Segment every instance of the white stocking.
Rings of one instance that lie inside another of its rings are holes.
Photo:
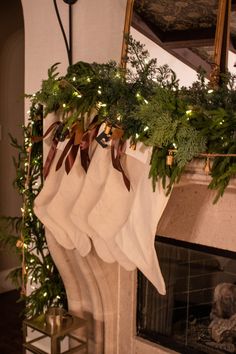
[[[34,213],[39,219],[49,230],[53,235],[58,242],[64,247],[68,249],[73,249],[74,245],[69,238],[63,239],[58,238],[58,228],[53,228],[48,220],[50,221],[47,214],[47,207],[58,190],[62,179],[63,174],[63,170],[62,168],[55,172],[56,165],[62,151],[66,143],[59,143],[57,152],[55,157],[52,163],[49,174],[46,179],[44,183],[43,187],[39,194],[34,201]]]
[[[97,236],[92,228],[88,225],[88,215],[93,207],[97,202],[100,197],[103,188],[106,182],[109,166],[109,156],[111,152],[109,147],[103,148],[97,143],[97,147],[91,160],[89,168],[85,178],[85,181],[81,192],[72,209],[71,216],[72,221],[76,225],[77,229],[75,238],[80,236],[81,232],[89,235],[93,242],[96,251],[100,258],[106,262],[111,263],[115,261],[106,244],[103,239]]]
[[[82,189],[83,184],[85,180],[85,172],[81,165],[80,158],[80,153],[78,152],[76,159],[70,172],[67,174],[63,164],[61,168],[64,171],[61,183],[58,190],[56,194],[49,204],[47,208],[47,222],[57,235],[57,237],[60,241],[60,243],[67,239],[71,240],[75,247],[79,252],[82,256],[86,256],[89,252],[91,248],[91,242],[87,234],[80,232],[76,232],[76,228],[70,219],[69,216],[72,208]]]
[[[117,262],[127,270],[133,270],[136,268],[135,264],[130,261],[117,245],[115,241],[115,237],[117,233],[122,227],[127,220],[129,215],[137,188],[138,183],[143,173],[144,164],[135,158],[127,155],[121,162],[128,178],[130,179],[131,187],[130,191],[128,191],[124,183],[121,173],[113,168],[110,158],[110,168],[108,177],[100,198],[95,206],[89,215],[88,220],[90,226],[96,231],[97,235],[105,241],[109,249]]]
[[[144,169],[144,173],[139,184],[128,220],[116,236],[116,242],[122,251],[152,283],[161,294],[165,294],[166,292],[164,280],[162,276],[154,245],[155,234],[157,225],[168,201],[169,195],[167,198],[161,185],[161,181],[157,184],[155,193],[154,191],[153,193],[151,180],[148,177],[150,167],[149,164],[145,164]]]

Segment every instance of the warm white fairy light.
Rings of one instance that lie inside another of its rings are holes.
[[[186,114],[189,115],[190,115],[192,114],[192,110],[190,109],[188,110],[186,110]]]
[[[213,89],[209,89],[207,92],[210,94],[211,93],[213,93]]]
[[[87,77],[87,82],[91,82],[91,81],[90,77]]]
[[[46,297],[47,296],[47,292],[44,292],[43,296]]]
[[[64,107],[62,108],[66,108],[66,104],[64,102],[62,106]]]
[[[135,135],[136,139],[140,138],[139,137],[139,134],[137,132]]]
[[[76,91],[74,91],[73,94],[73,96],[80,98],[83,96]]]
[[[97,108],[106,107],[107,105],[107,104],[100,102],[98,102],[97,106],[99,107]]]
[[[145,132],[146,131],[150,129],[148,128],[150,127],[146,126],[143,131]]]
[[[75,81],[76,81],[76,77],[74,76],[72,80]]]
[[[145,99],[144,98],[144,103],[146,104],[150,103]]]

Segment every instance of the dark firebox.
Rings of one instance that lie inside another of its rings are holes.
[[[156,248],[162,271],[166,284],[167,296],[160,296],[155,289],[141,273],[138,276],[138,284],[137,331],[138,335],[184,354],[196,354],[207,353],[211,354],[236,353],[236,284],[236,253],[203,246],[198,246],[186,242],[178,241],[158,236],[156,242]]]

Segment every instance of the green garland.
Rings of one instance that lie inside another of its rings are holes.
[[[158,67],[155,59],[150,59],[148,54],[143,45],[130,38],[127,61],[132,70],[123,71],[114,61],[103,64],[79,62],[69,67],[66,75],[60,78],[57,72],[57,63],[48,70],[48,79],[43,81],[41,90],[31,97],[32,104],[44,104],[44,117],[50,112],[58,112],[62,113],[65,129],[72,127],[75,122],[80,122],[86,130],[88,124],[84,119],[86,113],[96,108],[98,113],[99,121],[105,121],[114,126],[118,126],[124,130],[124,139],[131,138],[132,142],[142,141],[146,145],[153,147],[150,172],[154,188],[157,180],[161,178],[165,186],[168,176],[167,192],[175,182],[177,182],[184,170],[186,164],[203,152],[209,153],[230,154],[236,154],[236,142],[235,138],[236,124],[236,105],[235,76],[228,74],[221,77],[222,85],[218,89],[212,90],[203,72],[199,72],[198,79],[190,88],[180,87],[175,74],[167,65]],[[217,191],[215,201],[222,195],[230,180],[234,176],[236,169],[236,157],[216,157],[212,163],[210,188]],[[174,162],[172,166],[165,165],[166,157],[170,149],[177,150],[174,154]]]
[[[67,307],[66,295],[63,283],[58,271],[55,266],[48,250],[45,237],[45,232],[43,224],[38,220],[33,211],[33,206],[34,200],[41,190],[43,185],[42,169],[43,165],[42,150],[42,143],[33,143],[34,137],[42,136],[43,132],[42,105],[32,105],[29,114],[29,120],[27,125],[23,126],[24,138],[24,144],[20,145],[15,138],[11,137],[12,144],[18,151],[18,158],[14,160],[16,171],[16,178],[13,184],[22,197],[22,217],[9,217],[1,218],[1,228],[0,237],[1,243],[9,246],[16,251],[21,261],[21,266],[13,270],[9,275],[9,277],[17,287],[21,289],[21,298],[25,303],[25,309],[24,313],[26,317],[31,317],[43,313],[49,307],[53,305]]]

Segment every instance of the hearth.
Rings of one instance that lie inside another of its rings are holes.
[[[137,315],[137,335],[171,348],[181,353],[195,354],[206,353],[213,354],[236,353],[236,253],[215,248],[203,246],[158,236],[156,240],[156,248],[162,271],[166,284],[167,292],[166,296],[159,295],[155,289],[140,272],[138,276]]]

